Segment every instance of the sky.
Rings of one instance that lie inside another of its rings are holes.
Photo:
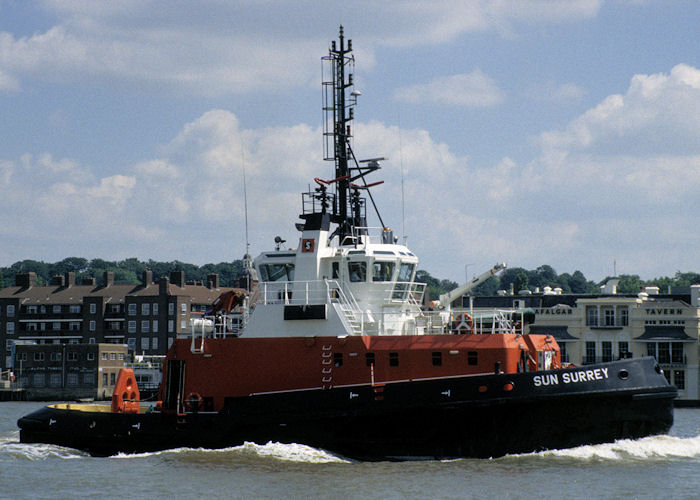
[[[0,0],[0,267],[25,259],[53,262],[69,257],[219,263],[241,258],[246,250],[244,179],[247,193],[250,253],[273,249],[277,234],[296,248],[301,196],[315,177],[332,178],[333,163],[323,161],[321,63],[341,24],[353,43],[355,88],[361,92],[355,112],[353,148],[358,158],[387,157],[371,180],[386,182],[372,190],[384,222],[421,258],[420,267],[437,277],[461,281],[504,261],[511,267],[552,266],[558,273],[580,271],[595,281],[614,274],[637,274],[646,279],[700,269],[700,2],[687,0],[568,0],[314,1],[220,0],[182,1]]]

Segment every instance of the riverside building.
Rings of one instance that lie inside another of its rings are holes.
[[[155,284],[151,270],[145,270],[140,285],[115,284],[113,271],[105,271],[102,284],[97,285],[94,278],[85,279],[77,285],[74,272],[54,277],[48,286],[37,286],[36,273],[16,274],[15,286],[0,290],[0,345],[4,347],[4,355],[0,356],[2,371],[17,369],[16,350],[17,345],[72,344],[126,344],[131,354],[164,355],[176,336],[187,331],[192,317],[204,312],[221,293],[232,289],[220,287],[218,274],[208,274],[207,283],[186,283],[183,271],[171,272],[169,277],[161,277]]]
[[[562,294],[560,289],[545,288],[542,293],[501,294],[493,297],[472,297],[475,315],[482,308],[531,308],[535,314],[535,322],[529,326],[529,333],[552,334],[560,346],[563,361],[579,366],[599,362],[611,361],[626,357],[654,356],[663,370],[667,380],[679,389],[679,400],[700,402],[700,373],[698,368],[700,329],[700,285],[694,285],[678,293],[674,290],[662,294],[657,287],[648,287],[637,295],[617,294],[617,280],[610,280],[601,290],[601,295],[584,295]]]

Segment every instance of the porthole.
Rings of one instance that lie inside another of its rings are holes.
[[[629,375],[629,373],[628,371],[623,369],[618,372],[618,376],[621,380],[625,380],[628,379]]]
[[[512,391],[514,388],[514,384],[511,382],[507,382],[509,383],[504,384],[503,389],[505,391]]]
[[[484,393],[487,392],[488,389],[486,385],[483,385],[479,386],[478,390],[480,393]]]
[[[657,364],[655,364],[655,368],[654,366],[655,371],[659,374],[663,373],[663,371],[659,365]]]

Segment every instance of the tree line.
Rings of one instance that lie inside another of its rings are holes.
[[[161,262],[152,260],[142,261],[137,258],[129,258],[119,261],[108,261],[101,259],[90,260],[80,257],[70,257],[54,263],[24,259],[7,267],[0,267],[0,287],[15,285],[15,275],[21,273],[36,272],[38,285],[48,285],[53,276],[74,272],[78,283],[83,278],[95,278],[100,285],[105,271],[113,271],[116,284],[139,284],[144,270],[151,269],[154,277],[167,276],[173,271],[184,271],[186,280],[206,282],[207,274],[215,273],[219,275],[221,286],[233,288],[243,269],[243,260],[198,266],[180,261]],[[520,290],[542,291],[544,287],[559,288],[566,294],[599,294],[601,285],[613,277],[608,277],[597,283],[587,279],[581,271],[558,274],[550,265],[542,265],[533,270],[518,267],[509,268],[490,278],[472,291],[473,295],[495,295],[498,290],[512,290],[517,294]],[[685,287],[700,283],[700,274],[692,272],[678,272],[672,277],[665,277],[643,280],[637,275],[619,275],[618,293],[626,294],[637,293],[647,286],[658,286],[662,294],[672,287]],[[435,278],[427,271],[418,269],[415,280],[426,284],[432,299],[457,287],[458,283],[450,280]]]
[[[220,286],[233,287],[243,269],[243,260],[215,264],[211,263],[200,266],[179,261],[161,262],[152,260],[142,261],[136,258],[129,258],[119,261],[108,261],[101,259],[89,259],[78,257],[70,257],[51,264],[42,261],[26,260],[17,262],[8,267],[0,268],[0,283],[5,287],[15,285],[15,275],[30,272],[36,272],[38,285],[46,285],[50,283],[52,276],[63,275],[67,272],[74,272],[78,284],[82,278],[95,278],[97,284],[102,284],[104,271],[112,271],[114,275],[114,283],[119,284],[137,284],[141,282],[144,271],[150,269],[153,273],[154,279],[164,276],[168,276],[173,271],[184,271],[186,281],[194,280],[206,283],[207,274],[215,273],[219,275],[220,281]]]

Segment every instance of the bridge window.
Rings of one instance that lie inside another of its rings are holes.
[[[399,271],[398,280],[400,282],[410,282],[413,274],[414,264],[401,263]]]
[[[476,351],[471,351],[467,353],[467,359],[468,365],[477,365],[478,363],[478,352]]]
[[[432,365],[435,366],[441,366],[442,364],[442,353],[440,352],[432,352]]]
[[[375,355],[373,352],[369,352],[365,354],[366,360],[366,364],[368,367],[371,366],[375,364]]]
[[[365,282],[367,274],[367,266],[366,262],[348,262],[348,269],[351,282]]]
[[[343,354],[341,353],[334,353],[334,366],[337,367],[341,367],[343,364]]]
[[[388,262],[376,261],[373,265],[373,281],[391,281],[393,276],[395,262]]]
[[[279,264],[264,264],[260,266],[262,280],[266,282],[285,281],[294,281],[294,264],[290,263],[281,263]]]

